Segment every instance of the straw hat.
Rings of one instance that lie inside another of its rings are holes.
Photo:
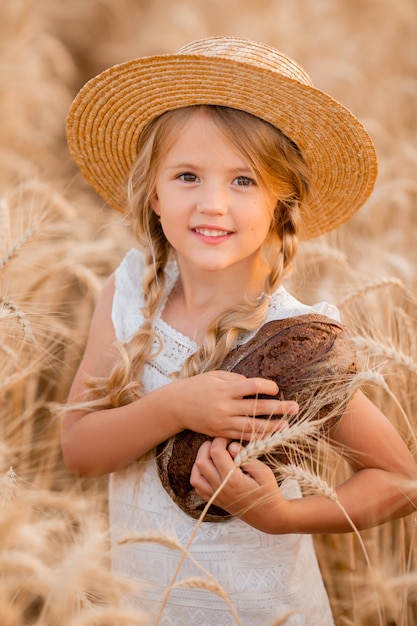
[[[85,178],[113,209],[124,212],[126,203],[126,181],[137,154],[138,137],[146,124],[166,111],[191,105],[206,104],[222,105],[243,110],[267,121],[277,127],[298,146],[311,172],[315,197],[303,219],[304,226],[299,238],[309,239],[329,231],[347,221],[363,204],[373,189],[377,172],[377,159],[373,143],[362,124],[344,107],[325,93],[315,88],[307,74],[291,59],[267,45],[238,38],[212,37],[186,45],[176,53],[134,59],[109,68],[88,82],[77,95],[69,111],[67,122],[67,135],[70,152]]]

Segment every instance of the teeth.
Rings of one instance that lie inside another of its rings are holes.
[[[203,228],[201,229],[196,227],[195,232],[196,232],[205,236],[218,237],[223,236],[228,234],[228,231],[219,230],[215,230]]]

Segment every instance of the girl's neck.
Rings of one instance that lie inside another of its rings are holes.
[[[240,265],[232,266],[220,271],[206,271],[178,262],[179,276],[177,283],[177,288],[186,308],[190,310],[219,305],[225,309],[248,300],[252,301],[259,297],[265,290],[265,283],[270,271],[263,261],[258,261],[245,267]]]
[[[227,309],[242,303],[262,298],[268,273],[268,268],[264,265],[252,274],[245,273],[241,270],[234,272],[232,268],[224,272],[181,271],[179,267],[179,278],[170,293],[162,315],[163,319],[178,331],[196,341],[201,341],[209,324]]]

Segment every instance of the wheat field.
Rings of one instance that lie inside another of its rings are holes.
[[[144,623],[145,616],[130,611],[124,600],[125,584],[108,571],[105,480],[75,482],[62,465],[58,440],[59,406],[64,401],[84,347],[89,321],[100,287],[133,242],[129,231],[86,185],[67,153],[64,128],[67,109],[80,86],[90,77],[113,63],[135,56],[169,52],[198,37],[226,34],[244,36],[271,44],[297,59],[318,86],[343,102],[367,125],[379,153],[379,176],[375,192],[361,212],[337,232],[302,245],[293,275],[287,282],[292,293],[308,303],[326,299],[338,305],[344,321],[350,325],[364,367],[363,388],[399,430],[417,455],[417,100],[417,3],[413,0],[232,0],[226,4],[220,0],[71,0],[2,0],[0,7],[0,395],[0,622],[2,626],[100,626]],[[417,622],[417,585],[416,520],[413,516],[365,532],[315,537],[316,545],[337,626],[414,626]],[[305,479],[322,490],[336,471],[335,459],[317,480]],[[208,593],[220,593],[213,582],[206,584]],[[338,463],[337,474],[341,478],[348,469]]]

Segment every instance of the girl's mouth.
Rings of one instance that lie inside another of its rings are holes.
[[[205,237],[211,237],[218,238],[225,237],[232,234],[230,231],[216,229],[206,228],[202,227],[204,228],[193,228],[194,232]]]

